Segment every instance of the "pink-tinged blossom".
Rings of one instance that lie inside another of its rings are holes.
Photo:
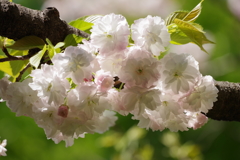
[[[139,120],[138,126],[141,128],[146,128],[147,130],[152,129],[153,131],[157,131],[157,130],[161,131],[165,129],[165,126],[164,126],[162,118],[159,115],[159,114],[158,110],[153,110],[145,109],[143,114],[142,114],[138,116],[135,115],[135,116],[131,118],[134,119]]]
[[[66,103],[65,105],[58,106],[53,104],[49,105],[43,101],[35,104],[37,107],[39,112],[36,115],[35,120],[39,127],[44,128],[47,137],[53,139],[57,143],[62,140],[64,140],[68,146],[73,144],[73,139],[85,134],[86,133],[93,133],[97,132],[101,133],[105,131],[114,124],[117,119],[113,112],[110,111],[108,112],[105,110],[111,108],[107,100],[97,92],[97,88],[95,84],[88,82],[90,83],[81,84],[77,87],[69,92]],[[107,124],[104,122],[108,122]]]
[[[117,116],[115,116],[116,113],[112,111],[106,110],[95,120],[95,127],[94,131],[98,133],[102,133],[106,132],[109,128],[110,127],[114,126],[115,125],[115,121],[118,119]]]
[[[7,156],[6,151],[7,151],[6,147],[7,143],[7,140],[5,139],[1,142],[0,147],[0,156]]]
[[[126,110],[124,100],[122,98],[122,93],[121,93],[122,91],[119,92],[118,90],[114,89],[110,89],[108,92],[108,97],[107,97],[111,105],[111,110],[118,112],[120,114],[125,116],[129,114],[129,112],[130,111]]]
[[[214,84],[214,81],[212,77],[210,76],[203,76],[199,81],[194,87],[192,91],[185,97],[180,100],[183,102],[184,109],[194,112],[202,112],[207,113],[208,111],[208,110],[212,109],[213,105],[213,102],[217,101],[217,96],[218,91]]]
[[[38,99],[37,92],[33,90],[33,89],[29,87],[29,83],[33,82],[32,81],[32,79],[27,79],[22,82],[17,82],[9,84],[8,88],[6,92],[6,95],[9,97],[7,101],[7,105],[12,111],[16,113],[16,116],[27,116],[31,117],[33,113],[32,109],[33,109],[34,104]]]
[[[54,65],[58,70],[58,75],[59,73],[62,77],[63,78],[72,78],[73,82],[76,83],[80,83],[84,81],[84,78],[89,79],[91,79],[92,75],[92,69],[90,65],[90,64],[93,59],[92,54],[89,53],[83,49],[76,47],[70,46],[69,48],[68,46],[64,52],[65,53],[60,53],[55,55],[52,59],[52,61]]]
[[[191,55],[187,54],[183,54],[169,53],[160,61],[163,63],[162,68],[163,66],[161,81],[162,79],[163,88],[171,91],[171,89],[173,93],[178,93],[180,92],[185,93],[189,91],[197,82],[201,76],[201,72],[200,74],[199,69],[198,63]]]
[[[101,113],[105,110],[110,108],[110,103],[109,105],[108,101],[104,95],[98,92],[97,87],[97,85],[93,83],[84,83],[86,84],[81,84],[74,89],[71,90],[68,95],[67,100],[68,98],[68,103],[70,106],[74,106],[76,108],[81,108],[83,112],[85,112],[88,118],[90,119],[94,116],[95,112],[97,113]]]
[[[83,39],[82,42],[84,44],[78,44],[78,47],[88,52],[89,53],[91,53],[93,57],[97,55],[99,51],[98,52],[98,48],[97,48],[91,43],[92,42],[85,39]]]
[[[135,115],[141,115],[145,108],[152,110],[157,109],[155,108],[161,104],[159,94],[161,94],[161,91],[157,89],[149,89],[137,87],[133,87],[131,88],[125,88],[119,92],[118,96],[118,100],[116,100],[117,104],[113,102],[114,107],[112,108],[115,108],[121,111],[122,109],[123,113],[129,112]]]
[[[188,126],[187,120],[185,115],[176,115],[171,112],[168,119],[164,122],[164,123],[167,129],[168,127],[170,131],[175,132],[182,131],[186,131],[189,129],[187,128]]]
[[[75,135],[73,136],[64,136],[59,130],[54,136],[50,137],[48,137],[48,139],[52,139],[55,143],[56,144],[57,144],[62,141],[65,141],[66,147],[72,146],[74,143],[74,139],[76,139],[80,137],[83,138],[85,137],[85,133],[84,133],[80,135],[73,134]]]
[[[137,45],[142,46],[153,54],[157,56],[158,56],[162,53],[161,52],[165,51],[165,47],[169,44],[170,39],[170,35],[168,32],[167,26],[165,24],[164,20],[157,16],[153,17],[149,15],[145,18],[144,18],[134,21],[134,25],[133,23],[131,27],[132,33],[132,38],[134,41],[136,46]]]
[[[48,104],[55,103],[58,105],[62,105],[67,94],[67,92],[70,88],[70,85],[67,79],[61,78],[59,72],[58,68],[57,68],[52,65],[49,65],[45,64],[41,66],[41,69],[37,69],[32,71],[31,75],[33,78],[33,82],[28,85],[32,88],[32,89],[37,91],[40,98],[42,98],[46,99]]]
[[[97,57],[99,63],[102,70],[106,71],[104,72],[109,72],[113,77],[118,76],[119,76],[119,72],[121,68],[122,64],[122,62],[125,58],[125,53],[127,50],[128,49],[121,51],[112,55],[110,55],[106,57],[99,55]]]
[[[93,59],[90,63],[91,68],[93,73],[94,73],[101,69],[100,66],[98,59],[95,57],[100,57],[98,56],[97,56],[99,51],[98,50],[95,46],[92,45],[91,41],[86,41],[88,40],[84,39],[82,40],[83,44],[79,44],[78,47],[86,51],[92,55]]]
[[[208,118],[209,117],[207,117],[203,114],[199,112],[187,112],[186,115],[187,115],[189,119],[188,122],[188,126],[189,128],[193,128],[195,130],[202,127],[206,122],[207,124]]]
[[[99,19],[93,26],[91,30],[92,33],[90,37],[91,38],[91,42],[95,47],[99,48],[100,54],[100,55],[107,56],[115,53],[125,49],[127,47],[129,38],[130,32],[129,26],[125,18],[121,15],[117,15],[112,13],[104,16],[100,18]]]
[[[73,140],[86,133],[94,133],[93,128],[94,130],[94,125],[93,121],[90,121],[85,112],[81,111],[81,109],[77,109],[72,106],[68,105],[63,105],[66,106],[67,107],[62,108],[65,114],[67,108],[67,115],[63,117],[63,113],[59,114],[59,110],[62,105],[58,106],[54,104],[53,103],[49,105],[44,101],[38,101],[35,105],[35,112],[34,117],[33,117],[36,123],[39,127],[43,128],[48,139],[52,139],[56,142],[54,143],[58,143],[61,141],[65,141],[66,143],[66,147],[71,145],[73,144]]]
[[[100,71],[96,72],[95,78],[95,82],[97,85],[97,87],[99,91],[104,93],[106,92],[113,87],[114,83],[114,79],[109,72],[105,72],[102,70],[98,70]]]
[[[164,94],[164,93],[160,95],[162,103],[161,102],[161,106],[158,107],[157,110],[160,116],[161,117],[165,127],[170,129],[171,131],[175,132],[180,130],[181,131],[188,130],[187,127],[187,120],[183,110],[181,106],[177,101],[172,98],[172,95],[166,94]]]
[[[161,93],[163,94],[158,94],[158,99],[159,97],[161,101],[154,110],[151,110],[147,108],[146,107],[142,113],[138,115],[134,113],[133,119],[139,120],[139,122],[138,126],[142,128],[151,129],[154,131],[159,130],[161,131],[165,129],[165,128],[169,128],[170,130],[175,132],[180,130],[181,131],[188,130],[188,126],[187,117],[184,113],[184,111],[181,106],[176,100],[172,99],[172,96]]]
[[[157,81],[159,80],[160,76],[160,61],[159,61],[152,57],[150,53],[144,49],[143,49],[139,47],[135,46],[130,48],[129,52],[127,54],[127,58],[122,62],[122,66],[119,72],[119,77],[121,82],[124,82],[126,87],[140,86],[141,87],[148,88],[157,85]]]

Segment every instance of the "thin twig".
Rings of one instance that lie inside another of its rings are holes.
[[[15,56],[10,55],[8,51],[4,46],[2,49],[2,50],[8,58],[11,58]]]
[[[28,60],[29,59],[36,54],[39,50],[40,49],[31,49],[34,51],[29,50],[29,51],[28,55],[20,56],[13,56],[9,54],[6,48],[4,48],[2,49],[4,53],[5,53],[7,57],[6,58],[2,58],[1,57],[0,62],[12,61],[17,60]]]
[[[19,82],[21,80],[22,76],[26,70],[30,67],[31,67],[31,64],[29,62],[22,71],[21,69],[19,76],[16,78],[16,82]]]

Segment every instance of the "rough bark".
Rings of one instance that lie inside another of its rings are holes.
[[[206,115],[210,118],[215,120],[232,121],[240,121],[240,84],[238,83],[222,82],[218,81],[220,82],[215,82],[215,86],[217,87],[219,91],[217,100],[214,104],[213,109],[209,110],[209,111]]]
[[[7,37],[14,40],[17,40],[26,36],[34,35],[39,37],[45,40],[46,38],[50,39],[53,44],[63,41],[65,37],[69,34],[75,34],[87,38],[88,34],[73,27],[69,25],[64,21],[59,18],[59,13],[56,8],[50,7],[42,11],[35,10],[24,7],[18,4],[13,3],[6,0],[0,0],[0,36]]]
[[[16,40],[26,36],[33,35],[37,36],[43,39],[49,38],[53,44],[63,41],[65,37],[69,34],[75,34],[84,37],[88,37],[88,34],[70,26],[64,21],[59,18],[59,11],[55,8],[47,8],[46,10],[42,11],[33,10],[10,2],[7,0],[0,0],[0,36],[7,37]],[[220,82],[216,82],[216,86],[219,90],[218,97],[218,101],[214,103],[213,109],[210,110],[206,115],[210,118],[215,120],[232,121],[240,121],[240,83]]]

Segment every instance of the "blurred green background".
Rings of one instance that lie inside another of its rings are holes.
[[[47,140],[43,130],[36,125],[33,120],[27,117],[17,117],[6,107],[4,103],[0,103],[0,140],[7,139],[7,157],[1,157],[0,159],[11,160],[53,160],[57,159],[82,160],[235,160],[240,158],[240,122],[227,122],[210,120],[207,124],[200,129],[174,133],[167,130],[160,132],[147,131],[136,127],[137,121],[131,120],[131,116],[124,117],[120,115],[116,125],[109,130],[109,131],[103,134],[86,135],[85,138],[76,140],[72,147],[65,148],[65,143],[56,144],[51,140]],[[201,71],[204,75],[212,75],[215,80],[236,82],[240,82],[240,15],[233,14],[233,12],[229,6],[229,1],[225,0],[204,0],[202,13],[196,22],[202,25],[204,29],[210,37],[216,44],[211,46],[209,55],[200,52],[205,58],[203,63],[200,63]],[[172,4],[178,9],[190,10],[201,0],[171,0]],[[44,2],[43,0],[12,0],[15,2],[33,9],[41,9]],[[159,7],[159,15],[161,10],[165,5]],[[236,5],[240,6],[240,1],[236,1]],[[137,17],[129,17],[130,21]],[[87,9],[82,4],[83,10]],[[56,4],[62,2],[56,0]],[[145,0],[146,4],[151,2]],[[121,13],[126,16],[128,13]],[[139,10],[139,14],[143,11]]]

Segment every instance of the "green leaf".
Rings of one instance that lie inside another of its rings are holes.
[[[191,40],[185,33],[181,31],[175,23],[172,23],[172,24],[168,26],[168,30],[170,34],[171,38],[171,39],[170,43],[178,45],[186,44],[190,42],[191,42]]]
[[[193,23],[184,21],[179,19],[175,19],[174,22],[178,27],[191,41],[193,43],[197,44],[201,49],[202,50],[207,53],[207,52],[203,47],[202,45],[205,44],[209,43],[213,43],[213,44],[215,43],[207,39],[205,35],[204,36],[204,32],[200,29],[199,25],[197,25]]]
[[[54,46],[51,41],[47,38],[46,39],[47,44],[51,46],[51,47],[55,47]]]
[[[72,80],[71,78],[66,78],[69,82],[71,87],[70,90],[73,89],[75,89],[77,86]]]
[[[90,30],[95,22],[100,18],[103,16],[101,15],[91,15],[89,16],[85,16],[77,19],[73,21],[69,22],[69,26],[70,25],[78,29],[88,33],[91,34]]]
[[[4,72],[12,77],[13,77],[14,81],[13,79],[14,82],[16,77],[17,78],[21,70],[28,64],[28,60],[18,60],[14,61],[10,61],[2,62],[0,64],[0,70]],[[24,51],[14,51],[17,52],[22,52],[20,53],[16,53],[16,55],[22,55],[26,53],[21,53]],[[5,58],[5,56],[0,56],[0,58]]]
[[[57,43],[54,47],[54,49],[57,49],[62,47],[66,44],[64,42],[61,42]]]
[[[74,34],[71,34],[67,35],[64,41],[65,45],[64,46],[65,48],[69,46],[76,46],[81,42],[83,38],[78,36]]]
[[[201,2],[187,14],[182,20],[184,21],[193,22],[197,19],[201,12],[202,6],[201,5],[204,0],[201,0]]]
[[[22,39],[17,40],[14,44],[9,46],[4,46],[7,48],[9,48],[17,50],[27,50],[35,48],[39,48],[41,49],[45,44],[45,42],[40,38],[36,36],[25,36],[27,37],[23,37]]]
[[[43,56],[47,49],[47,45],[44,45],[44,48],[35,55],[32,57],[31,57],[29,61],[31,65],[35,67],[35,68],[39,68],[38,67]]]
[[[47,38],[46,37],[46,41],[48,45],[47,44],[47,49],[49,57],[51,58],[56,54],[55,51],[54,47],[50,40]]]
[[[94,23],[100,18],[104,16],[100,15],[90,15],[92,16],[87,16],[83,17],[83,18],[85,22]]]
[[[85,21],[86,17],[81,17],[83,18],[79,18],[73,21],[69,22],[69,26],[70,25],[80,30],[85,31],[91,28],[93,24],[94,23],[87,22]]]
[[[172,13],[167,17],[165,21],[167,26],[173,23],[175,19],[178,19],[189,22],[193,22],[197,19],[201,12],[202,7],[201,5],[204,0],[201,0],[201,2],[189,12],[190,11],[176,11]]]
[[[4,37],[0,36],[0,48],[1,48],[12,45],[16,42],[15,41],[11,39]]]

